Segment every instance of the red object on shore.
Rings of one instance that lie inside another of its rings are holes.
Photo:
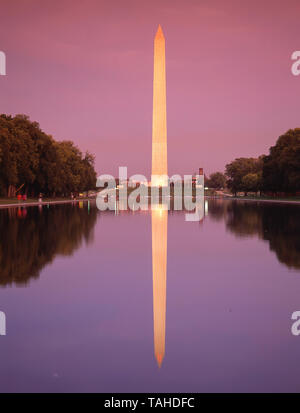
[[[18,194],[17,196],[17,200],[20,201],[21,201],[22,197],[22,195]]]
[[[27,200],[27,196],[24,194],[22,197],[23,201],[26,201]]]

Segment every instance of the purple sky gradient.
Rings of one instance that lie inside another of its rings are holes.
[[[75,0],[25,0],[0,0],[0,49],[7,54],[7,77],[0,76],[0,113],[24,113],[40,123],[42,129],[58,140],[71,139],[83,150],[88,149],[96,155],[97,172],[117,174],[119,166],[129,166],[129,174],[143,173],[149,176],[151,165],[152,84],[153,68],[153,40],[158,24],[162,25],[166,39],[168,146],[169,173],[192,173],[202,165],[207,173],[223,169],[226,163],[239,156],[257,156],[266,151],[286,129],[300,127],[300,78],[291,74],[291,53],[300,49],[300,4],[298,0],[275,1],[191,0],[88,0],[84,2]]]

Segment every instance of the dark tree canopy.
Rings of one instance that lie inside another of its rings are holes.
[[[226,176],[228,177],[227,186],[235,193],[239,191],[251,191],[254,186],[256,191],[259,189],[262,170],[263,160],[263,156],[258,158],[238,158],[226,165]],[[250,184],[249,188],[247,186]]]
[[[235,194],[239,191],[251,191],[256,192],[262,190],[266,192],[295,194],[300,192],[300,128],[288,130],[285,134],[279,137],[275,145],[271,147],[267,156],[263,155],[257,159],[253,158],[237,158],[226,166],[227,186]]]
[[[0,195],[14,196],[17,188],[22,186],[22,191],[31,195],[37,195],[41,192],[46,195],[67,195],[73,192],[80,192],[95,188],[96,180],[96,173],[94,169],[94,157],[87,152],[84,157],[80,150],[70,141],[57,142],[52,137],[43,132],[37,122],[32,122],[26,115],[18,115],[14,117],[4,114],[0,116]]]
[[[246,192],[250,191],[254,192],[258,192],[260,189],[262,184],[261,179],[261,172],[257,172],[259,173],[249,173],[242,177],[242,186],[244,191]]]
[[[209,179],[206,180],[206,186],[210,187],[208,188],[220,189],[225,187],[226,183],[226,178],[224,174],[220,172],[215,172],[211,174],[210,175]]]
[[[271,147],[269,155],[264,158],[263,167],[263,188],[265,191],[280,192],[300,192],[300,128],[299,128],[289,130],[283,135],[279,137],[274,147]]]

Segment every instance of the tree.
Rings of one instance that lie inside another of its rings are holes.
[[[0,149],[1,153],[0,164],[0,187],[1,193],[8,193],[9,196],[12,190],[18,182],[17,158],[14,146],[14,142],[15,140],[12,133],[11,117],[6,117],[6,115],[0,115]]]
[[[229,164],[226,165],[226,172],[225,174],[228,178],[227,185],[231,190],[235,195],[239,191],[244,191],[243,177],[249,174],[260,174],[262,170],[263,161],[263,157],[257,158],[238,158]]]
[[[216,172],[211,174],[208,180],[208,185],[210,188],[219,189],[224,188],[226,184],[226,178],[224,174],[220,172]]]
[[[80,192],[95,188],[96,182],[96,173],[94,167],[94,156],[87,152],[84,157],[79,149],[70,141],[56,142],[52,137],[43,132],[37,122],[31,122],[27,116],[23,115],[10,116],[3,113],[0,117],[0,194],[10,197],[16,195],[16,188],[22,186],[22,191],[33,196],[41,192],[47,195],[67,195],[73,192]]]
[[[261,179],[260,174],[256,173],[249,173],[242,178],[242,185],[243,189],[246,193],[250,191],[251,192],[258,192],[261,186]]]
[[[95,156],[87,151],[85,154],[85,156],[82,161],[84,170],[83,180],[82,184],[85,189],[95,189],[96,185],[96,180],[97,178],[96,173],[94,167],[95,160]]]
[[[289,192],[291,193],[300,191],[300,128],[288,130],[285,134],[280,136],[274,146],[270,148],[269,155],[264,158],[263,165],[263,171],[262,175],[263,187],[264,191],[281,192]]]

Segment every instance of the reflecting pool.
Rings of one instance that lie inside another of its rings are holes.
[[[93,202],[0,210],[0,310],[6,314],[6,336],[0,336],[0,392],[207,392],[300,391],[300,365],[297,361],[300,355],[300,337],[292,334],[292,313],[300,309],[300,205],[206,199],[203,220],[192,222],[186,221],[184,211],[166,211],[159,205],[146,211],[110,211],[100,212]]]

